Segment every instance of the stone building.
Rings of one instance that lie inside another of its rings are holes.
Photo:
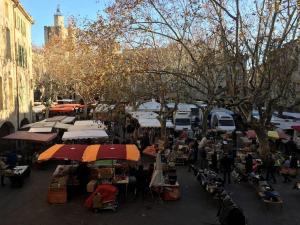
[[[0,0],[0,83],[0,137],[1,137],[16,130],[23,125],[30,122],[32,118],[33,90],[32,65],[31,27],[33,23],[33,19],[26,11],[20,3],[19,0]]]
[[[64,22],[64,17],[61,12],[59,7],[57,7],[57,10],[55,14],[54,15],[54,25],[52,26],[44,26],[44,37],[45,45],[49,43],[53,38],[58,38],[62,40],[64,40],[68,35],[68,29],[65,27]]]

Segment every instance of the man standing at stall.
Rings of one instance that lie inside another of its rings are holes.
[[[232,164],[232,159],[229,157],[227,153],[224,153],[224,155],[222,159],[221,160],[221,167],[223,171],[224,179],[224,183],[225,185],[227,179],[228,183],[229,184],[231,183],[231,179],[230,175],[233,163]]]
[[[4,183],[5,175],[5,170],[7,169],[7,165],[5,163],[1,158],[0,161],[0,168],[1,182],[1,186],[5,186],[5,181]]]

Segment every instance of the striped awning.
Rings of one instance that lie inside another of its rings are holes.
[[[136,145],[127,144],[129,145],[114,144],[108,145],[110,144],[98,145],[81,145],[75,144],[73,145],[57,144],[42,153],[37,160],[42,161],[53,159],[62,160],[72,160],[86,162],[91,162],[99,160],[105,160],[109,159],[114,160],[121,160],[138,161],[140,158],[140,153]]]
[[[83,155],[83,161],[86,162],[91,162],[99,160],[108,159],[123,160],[138,161],[140,158],[140,153],[136,145],[132,145],[128,144],[128,145],[117,144],[114,144],[110,145],[91,145],[87,147]]]

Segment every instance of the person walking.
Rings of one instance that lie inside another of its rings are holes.
[[[221,160],[221,167],[223,171],[224,183],[225,184],[227,180],[228,184],[232,183],[231,182],[231,178],[230,175],[232,168],[232,161],[230,157],[229,157],[227,153],[225,153]]]
[[[4,183],[5,175],[5,170],[7,169],[7,165],[5,163],[1,158],[0,161],[0,170],[1,182],[1,186],[5,186],[5,181]]]
[[[211,157],[211,161],[212,165],[211,163],[212,170],[216,172],[217,174],[218,172],[218,159],[216,151],[214,151]]]
[[[194,148],[190,146],[189,148],[188,157],[188,172],[190,172],[192,168],[192,166],[195,162],[195,155]]]
[[[284,181],[282,182],[286,183],[291,181],[289,177],[289,176],[290,160],[288,156],[287,155],[282,165],[281,173],[284,179]]]
[[[202,169],[206,169],[207,167],[207,153],[205,147],[204,147],[200,149],[200,168]]]
[[[298,176],[297,175],[298,163],[298,159],[295,152],[292,152],[291,158],[290,161],[290,170],[289,174],[294,177]]]
[[[142,166],[141,164],[138,168],[136,176],[137,184],[137,195],[138,197],[141,193],[143,199],[145,198],[147,186],[147,175],[145,171],[144,170],[143,164]]]
[[[273,181],[273,183],[276,183],[276,179],[274,174],[276,169],[275,168],[275,160],[272,154],[270,154],[267,156],[266,163],[266,180],[268,181],[270,177]]]
[[[245,164],[245,171],[247,175],[248,175],[253,172],[253,158],[251,154],[248,154],[245,159],[246,163]]]

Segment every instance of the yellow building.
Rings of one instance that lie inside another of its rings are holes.
[[[33,19],[25,10],[18,0],[0,0],[0,72],[0,137],[12,132],[16,130],[23,125],[31,121],[32,117],[33,91],[32,62],[31,27],[33,23]]]

